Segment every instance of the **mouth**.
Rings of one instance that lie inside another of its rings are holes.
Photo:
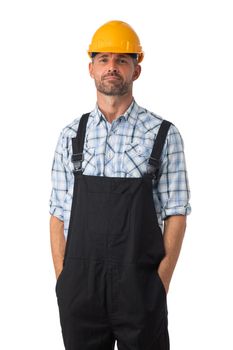
[[[122,79],[118,76],[114,75],[111,75],[103,77],[103,80],[120,80]]]

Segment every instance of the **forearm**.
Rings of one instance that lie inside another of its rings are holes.
[[[58,277],[61,272],[63,268],[63,263],[66,243],[64,235],[64,223],[56,217],[55,216],[51,216],[50,221],[50,235],[51,249],[53,261],[56,277]]]
[[[170,282],[179,256],[183,240],[186,227],[186,216],[178,215],[180,216],[172,216],[165,220],[164,233],[163,238],[164,236],[165,256],[159,266],[158,272],[162,280],[167,291],[168,291]]]

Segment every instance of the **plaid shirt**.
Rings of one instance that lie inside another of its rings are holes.
[[[110,124],[101,113],[97,106],[90,114],[87,125],[84,147],[84,159],[82,163],[83,174],[88,175],[114,177],[141,177],[147,170],[148,159],[151,153],[155,138],[162,120],[162,118],[137,105],[134,100],[127,111]],[[186,215],[190,213],[191,209],[189,203],[189,198],[190,194],[181,135],[175,126],[171,124],[162,153],[162,163],[158,183],[154,182],[153,191],[154,202],[159,224],[162,229],[163,226],[162,220],[171,215]],[[64,222],[64,231],[65,237],[67,237],[71,208],[74,182],[73,165],[71,161],[72,151],[72,145],[71,138],[76,136],[80,118],[77,118],[70,124],[63,129],[60,135],[55,152],[52,169],[52,191],[50,201],[50,214],[55,216]]]

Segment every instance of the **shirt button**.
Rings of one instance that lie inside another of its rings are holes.
[[[137,151],[140,155],[142,151],[142,150],[140,146],[137,147]]]
[[[112,152],[108,152],[107,155],[107,157],[109,160],[112,156]]]

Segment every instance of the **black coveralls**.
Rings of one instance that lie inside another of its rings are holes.
[[[72,138],[75,183],[69,228],[64,261],[64,268],[57,281],[56,288],[63,338],[66,350],[109,350],[114,349],[115,340],[119,350],[169,350],[169,338],[167,328],[167,313],[166,292],[157,272],[158,267],[164,255],[164,249],[162,233],[157,221],[152,192],[152,184],[153,174],[147,174],[141,178],[126,178],[82,175],[81,167],[82,155],[88,114],[81,118],[76,138]],[[161,153],[170,123],[164,120],[157,135],[149,162],[149,170],[158,170]]]

